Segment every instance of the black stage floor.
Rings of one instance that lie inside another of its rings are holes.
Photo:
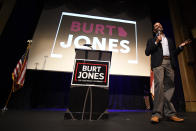
[[[7,112],[1,113],[0,118],[0,131],[145,131],[143,130],[150,131],[191,131],[196,130],[196,112],[188,112],[181,114],[185,119],[185,123],[175,123],[167,120],[163,120],[158,124],[155,125],[151,124],[149,120],[152,112],[133,112],[135,111],[129,112],[109,112],[109,118],[105,120],[94,121],[84,120],[85,121],[79,120],[64,120],[64,111],[60,111],[26,110],[25,111],[19,110],[8,110]]]

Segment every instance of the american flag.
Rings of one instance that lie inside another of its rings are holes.
[[[27,66],[28,57],[30,45],[29,44],[26,51],[18,62],[12,74],[13,84],[14,84],[13,88],[13,92],[17,91],[18,89],[22,88],[23,85],[25,80],[25,77]]]

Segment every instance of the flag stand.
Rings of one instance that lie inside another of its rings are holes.
[[[3,109],[2,108],[2,112],[4,112],[8,110],[7,106],[11,97],[11,96],[13,92],[14,84],[14,80],[12,86],[12,87],[7,100],[5,105]]]
[[[7,100],[5,105],[3,109],[0,110],[3,112],[4,112],[8,110],[7,106],[10,100],[12,93],[21,88],[22,85],[23,86],[24,81],[25,80],[20,78],[25,76],[24,75],[26,72],[27,62],[29,50],[30,46],[32,42],[32,40],[28,40],[27,42],[29,43],[27,47],[27,49],[25,53],[20,60],[19,62],[20,62],[22,61],[22,63],[18,64],[17,63],[17,67],[19,66],[18,65],[22,65],[22,67],[20,66],[19,68],[21,68],[19,73],[20,73],[18,78],[16,79],[15,80],[15,75],[16,74],[12,73],[12,81],[13,79],[12,87]],[[20,88],[16,89],[15,87],[17,84]],[[15,73],[15,69],[16,69],[15,67],[14,71]],[[22,60],[21,59],[23,59],[23,61]]]

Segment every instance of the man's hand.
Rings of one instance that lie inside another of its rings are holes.
[[[156,43],[158,43],[162,40],[162,36],[160,35],[158,35],[156,41]]]
[[[186,45],[191,43],[192,42],[189,38],[188,40],[185,40],[184,42],[179,45],[179,47],[182,47]]]

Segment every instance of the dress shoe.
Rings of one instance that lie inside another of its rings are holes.
[[[156,116],[152,116],[151,118],[151,122],[154,123],[159,123],[159,117]]]
[[[169,120],[176,122],[184,122],[184,119],[182,118],[180,118],[176,116],[172,116],[168,118],[170,119]]]

